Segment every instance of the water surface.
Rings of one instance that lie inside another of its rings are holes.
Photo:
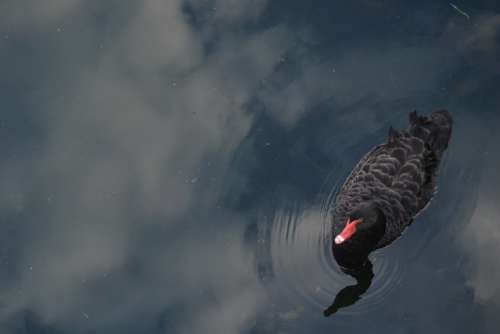
[[[456,3],[429,1],[292,1],[240,0],[62,1],[8,0],[0,5],[0,228],[0,332],[10,334],[67,333],[317,333],[329,332],[412,333],[496,333],[500,308],[500,250],[498,150],[500,59],[500,8],[494,0]],[[374,276],[367,291],[354,303],[325,318],[339,291],[356,282],[338,268],[329,250],[331,243],[328,210],[340,185],[363,154],[386,138],[389,127],[406,128],[408,113],[415,109],[424,114],[441,107],[451,111],[455,121],[451,143],[441,165],[438,191],[430,205],[395,243],[371,254]]]

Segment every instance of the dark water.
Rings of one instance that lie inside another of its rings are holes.
[[[499,136],[500,114],[500,7],[497,1],[479,1],[454,3],[431,1],[292,1],[240,0],[62,1],[4,0],[0,5],[0,334],[70,333],[412,333],[497,333],[500,306]],[[409,111],[429,112],[438,108],[450,109],[455,121],[451,143],[441,165],[438,194],[400,239],[371,255],[374,277],[365,275],[360,285],[347,289],[339,298],[350,305],[325,318],[339,291],[356,282],[337,267],[329,251],[331,242],[328,209],[345,177],[364,153],[385,139],[389,126],[405,128]]]

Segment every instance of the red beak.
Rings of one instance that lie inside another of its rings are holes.
[[[356,231],[356,228],[358,224],[362,222],[362,219],[359,219],[351,221],[349,217],[346,223],[346,225],[341,233],[336,236],[335,238],[335,242],[336,244],[340,244],[351,237]]]

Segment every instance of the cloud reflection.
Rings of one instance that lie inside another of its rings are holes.
[[[17,240],[3,239],[3,243],[18,248],[9,258],[15,270],[3,269],[0,290],[3,305],[0,315],[4,325],[26,310],[32,311],[42,323],[72,332],[77,328],[93,331],[109,329],[123,333],[150,326],[173,305],[189,305],[190,312],[173,324],[178,332],[239,332],[248,327],[262,297],[258,283],[241,245],[245,219],[222,212],[214,213],[217,191],[226,161],[249,128],[251,121],[246,105],[261,81],[272,72],[290,46],[290,37],[285,29],[278,27],[248,31],[238,35],[225,32],[208,52],[205,45],[210,41],[189,22],[184,2],[173,0],[123,3],[120,11],[108,11],[106,6],[77,0],[48,2],[24,1],[19,5],[2,5],[2,18],[9,18],[12,39],[31,36],[33,25],[41,32],[39,38],[56,36],[58,43],[45,56],[65,59],[73,67],[60,66],[62,82],[39,79],[44,85],[42,92],[51,97],[37,107],[37,126],[44,135],[35,152],[2,160],[2,208],[6,213],[27,210],[37,214],[23,219]],[[253,18],[245,14],[256,2],[220,0],[212,4],[220,8],[214,18],[222,30]],[[105,19],[96,23],[94,13],[99,13]],[[31,10],[20,13],[23,6]]]
[[[355,45],[343,44],[322,60],[302,54],[301,43],[315,35],[297,36],[294,26],[266,24],[256,25],[270,3],[264,0],[179,0],[121,1],[119,6],[80,0],[7,0],[0,3],[0,26],[5,33],[0,47],[11,58],[1,69],[24,107],[15,115],[37,131],[18,130],[23,141],[1,143],[6,150],[0,166],[0,208],[4,219],[0,236],[3,264],[0,268],[0,331],[16,334],[13,325],[26,310],[34,314],[32,321],[68,332],[126,332],[241,333],[254,326],[255,317],[267,297],[241,241],[249,218],[219,206],[218,200],[228,164],[243,141],[255,123],[250,104],[260,102],[284,133],[298,139],[291,144],[294,155],[277,169],[280,174],[295,161],[307,161],[288,178],[293,187],[315,184],[333,159],[342,160],[349,149],[361,150],[360,139],[380,130],[394,113],[437,102],[448,103],[439,92],[460,63],[456,50],[481,71],[498,70],[498,14],[480,20],[471,30],[453,20],[439,43],[372,42],[359,35]],[[473,265],[470,281],[478,301],[497,301],[500,293],[494,282],[500,278],[494,255],[499,252],[494,219],[499,216],[492,200],[496,193],[493,189],[490,195],[483,194],[471,224],[467,227],[465,248]],[[336,115],[311,124],[305,115],[326,100],[333,101],[322,114]],[[470,94],[482,89],[483,72],[463,82],[460,92]],[[313,125],[318,134],[316,145],[307,146],[310,135],[293,128],[302,121]],[[362,11],[375,12],[374,20],[388,12],[384,6],[371,4]],[[301,253],[291,260],[308,269],[310,258]],[[327,157],[321,161],[307,149],[314,146]],[[395,1],[391,1],[390,15],[399,15]],[[266,161],[258,160],[255,168],[267,169]],[[285,315],[285,319],[301,316],[299,310]],[[312,184],[309,172],[317,178]],[[295,60],[286,65],[290,55]]]

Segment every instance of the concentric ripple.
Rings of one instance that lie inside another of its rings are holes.
[[[309,311],[320,315],[334,300],[337,293],[346,286],[355,284],[355,280],[341,271],[334,259],[331,250],[332,241],[331,232],[331,219],[328,211],[338,187],[334,188],[316,207],[304,208],[297,206],[277,209],[272,217],[262,220],[259,225],[260,256],[268,259],[259,259],[261,264],[265,262],[270,273],[266,278],[266,282],[278,299],[285,302],[289,310]],[[386,296],[397,286],[402,275],[401,267],[398,258],[388,258],[388,252],[378,251],[371,255],[375,276],[369,289],[356,304],[339,311],[340,315],[357,315],[362,313],[369,312],[384,302]]]

